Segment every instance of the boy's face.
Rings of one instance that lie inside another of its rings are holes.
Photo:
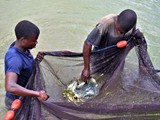
[[[30,38],[23,38],[22,40],[22,44],[23,48],[28,49],[32,49],[36,47],[36,45],[38,42],[37,43],[38,38],[34,35]]]
[[[120,25],[117,23],[116,25],[116,29],[118,34],[125,34],[125,33],[122,29]]]

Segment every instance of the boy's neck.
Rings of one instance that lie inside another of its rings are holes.
[[[24,52],[27,50],[21,46],[20,41],[16,41],[14,47]]]

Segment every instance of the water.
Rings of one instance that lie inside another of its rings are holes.
[[[32,52],[35,57],[38,51],[44,51],[67,50],[75,51],[79,52],[82,51],[83,42],[86,38],[86,37],[100,19],[102,17],[110,13],[114,13],[118,14],[123,10],[129,8],[134,9],[138,16],[138,21],[137,26],[144,34],[146,38],[148,45],[148,50],[152,61],[156,68],[160,68],[159,60],[160,58],[160,52],[158,47],[160,46],[160,36],[159,32],[160,24],[159,17],[160,19],[160,4],[159,0],[113,0],[67,0],[10,0],[0,0],[0,51],[1,49],[0,56],[0,91],[0,97],[3,102],[5,92],[4,85],[4,65],[3,58],[4,60],[4,55],[11,42],[15,40],[14,32],[14,28],[16,24],[20,21],[25,19],[33,22],[40,28],[41,32],[36,49],[32,50]],[[3,108],[4,104],[2,101],[0,104],[0,108]],[[0,109],[0,112],[3,116],[4,112],[3,109]]]

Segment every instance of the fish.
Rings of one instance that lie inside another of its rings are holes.
[[[77,89],[83,88],[81,87],[86,83],[84,82],[80,83],[80,84],[76,86],[76,90]]]
[[[89,77],[88,83],[86,83],[81,81],[81,82],[78,80],[73,81],[68,85],[66,90],[64,90],[63,94],[64,98],[68,99],[68,101],[75,102],[80,102],[84,101],[83,102],[94,97],[95,96],[99,93],[99,87],[96,81],[92,76],[90,79]]]
[[[78,82],[77,81],[73,81],[72,83],[68,85],[67,89],[72,89],[70,90],[74,91],[74,89],[76,89]]]

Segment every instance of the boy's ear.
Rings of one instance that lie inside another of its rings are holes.
[[[23,37],[22,36],[19,40],[20,44],[22,45],[26,44],[26,39]]]
[[[18,40],[21,41],[25,40],[24,39],[24,37],[22,37]]]

